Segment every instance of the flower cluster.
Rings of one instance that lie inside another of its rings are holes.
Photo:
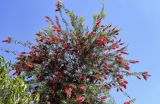
[[[126,50],[126,46],[124,46],[124,42],[118,38],[119,33],[119,29],[110,25],[103,25],[101,22],[103,18],[103,8],[101,13],[94,16],[94,21],[93,28],[94,29],[90,30],[83,25],[83,18],[75,15],[75,14],[64,7],[64,5],[57,3],[57,10],[60,14],[60,17],[66,27],[62,26],[58,16],[55,17],[55,22],[53,22],[51,18],[47,16],[45,18],[48,23],[49,21],[50,27],[36,34],[36,45],[31,45],[30,52],[21,52],[17,58],[17,62],[15,63],[14,68],[16,70],[15,74],[19,75],[21,72],[25,72],[28,77],[32,77],[34,78],[27,82],[32,85],[33,84],[37,86],[32,86],[32,93],[40,93],[40,103],[63,104],[75,104],[80,103],[85,104],[104,103],[107,98],[108,91],[112,88],[116,88],[118,91],[122,91],[127,88],[128,81],[125,78],[125,76],[130,76],[134,75],[139,78],[142,76],[145,80],[149,76],[147,72],[143,72],[139,73],[131,72],[130,68],[130,64],[135,64],[139,62],[139,61],[125,59],[124,56],[129,54]],[[71,24],[66,21],[62,14],[63,9],[70,19]],[[7,38],[9,39],[3,41],[8,43],[12,42],[12,38]],[[130,102],[126,102],[125,104],[130,104]],[[100,95],[105,94],[102,96]]]

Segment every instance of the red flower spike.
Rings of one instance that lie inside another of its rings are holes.
[[[102,96],[99,98],[103,101],[106,100],[107,96]]]
[[[23,60],[25,57],[25,55],[21,53],[16,59],[19,60]]]
[[[121,79],[125,78],[121,75],[118,75],[119,80],[120,79]]]
[[[106,62],[104,62],[104,67],[107,68],[108,68],[109,64]]]
[[[57,71],[56,72],[55,70],[54,75],[58,75],[57,76],[61,74],[61,72]]]
[[[8,39],[1,41],[7,43],[11,43],[12,42],[12,38],[10,37],[6,38]]]
[[[87,81],[87,78],[86,77],[82,77],[82,79],[81,80],[85,82]]]
[[[97,33],[96,32],[92,32],[92,34],[94,37]]]
[[[139,61],[132,60],[128,61],[133,64],[139,63]]]
[[[130,69],[130,66],[126,65],[125,69],[128,70]]]
[[[71,98],[72,92],[71,94],[72,89],[67,86],[64,87],[64,92],[67,94],[67,98]]]
[[[85,90],[86,92],[87,88],[86,86],[82,86],[81,88],[84,92]]]
[[[124,80],[124,83],[127,84],[128,84],[128,81]]]
[[[131,104],[131,102],[130,101],[126,101],[126,102],[123,103],[125,104]]]
[[[68,85],[74,90],[78,89],[77,88],[77,86],[73,84]]]
[[[41,36],[39,41],[41,41],[41,42],[45,40],[47,38],[45,36]]]
[[[123,60],[123,58],[121,54],[116,57],[120,60]]]
[[[96,24],[97,27],[99,27],[101,23],[101,19],[98,19],[98,20]]]
[[[50,18],[51,17],[45,16],[45,17],[48,21]]]
[[[30,70],[32,70],[34,66],[31,64],[26,64],[27,68]]]
[[[120,43],[120,45],[124,45],[126,43],[122,42],[124,43]]]
[[[57,43],[58,41],[58,43],[63,41],[62,38],[58,37],[56,40]]]
[[[52,34],[50,36],[53,40],[55,36],[56,35]]]
[[[68,93],[66,92],[70,89],[69,88],[68,86],[64,86],[64,88],[63,88],[65,93]]]
[[[101,46],[107,43],[109,41],[105,38],[99,38],[97,39],[97,43],[100,47]]]
[[[13,75],[20,75],[20,71],[18,70],[16,70],[14,74],[13,72]]]
[[[80,97],[76,99],[76,102],[81,103],[85,101],[85,97]]]
[[[114,39],[113,39],[109,41],[112,43],[114,43]]]
[[[53,26],[54,29],[60,36],[61,30],[59,27],[55,26]]]
[[[124,86],[126,84],[123,82],[119,82],[120,87],[121,86]]]
[[[70,45],[70,43],[65,43],[64,46],[65,49],[69,47]]]
[[[29,52],[30,56],[34,57],[36,55],[35,51],[31,51]]]
[[[138,79],[141,80],[141,77],[137,76]]]
[[[128,52],[123,51],[120,53],[128,55]]]

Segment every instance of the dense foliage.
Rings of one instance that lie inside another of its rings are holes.
[[[14,64],[13,69],[16,70],[15,74],[20,75],[23,71],[27,77],[32,79],[27,81],[31,89],[33,96],[38,93],[40,94],[40,99],[39,104],[79,104],[77,103],[86,104],[104,104],[109,97],[109,89],[115,88],[119,91],[123,92],[127,87],[128,82],[125,78],[125,76],[137,76],[138,78],[142,77],[146,80],[149,76],[147,72],[141,72],[137,73],[130,70],[130,64],[135,64],[139,61],[125,59],[127,58],[123,57],[128,54],[126,47],[123,41],[118,37],[119,33],[119,29],[109,24],[103,26],[102,21],[105,16],[103,7],[100,13],[94,16],[93,29],[88,29],[90,28],[84,26],[84,20],[81,16],[76,16],[73,12],[65,8],[63,4],[58,0],[56,12],[59,12],[59,16],[55,16],[55,23],[51,18],[46,15],[46,21],[51,25],[47,29],[43,30],[36,34],[36,44],[28,43],[30,42],[24,43],[18,42],[10,37],[2,42],[11,43],[17,43],[29,47],[30,51],[28,52],[21,52],[17,58],[17,62]],[[68,16],[70,20],[63,18]],[[129,104],[132,102],[130,101],[124,103]]]
[[[24,82],[24,76],[21,75],[21,76],[11,78],[11,76],[9,76],[10,69],[11,67],[11,63],[9,62],[5,62],[3,58],[4,57],[0,57],[0,104],[27,104],[31,102],[33,100],[31,94],[27,93],[29,89],[28,85]]]

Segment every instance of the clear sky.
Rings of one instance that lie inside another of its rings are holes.
[[[129,45],[128,50],[130,54],[128,58],[141,60],[139,64],[132,66],[132,71],[147,71],[153,76],[147,81],[140,81],[135,78],[129,78],[129,83],[127,92],[129,93],[131,97],[137,97],[137,104],[159,104],[160,94],[160,66],[159,62],[160,58],[160,36],[159,32],[160,28],[160,0],[105,0],[105,10],[107,14],[107,19],[103,23],[111,23],[116,26],[122,29],[121,34],[122,39]],[[11,36],[18,40],[27,40],[34,41],[34,34],[41,30],[49,25],[45,22],[44,16],[49,16],[54,17],[55,13],[54,11],[55,7],[55,0],[0,0],[0,40],[2,40],[9,36]],[[67,7],[75,11],[79,15],[81,15],[85,17],[88,25],[91,26],[92,20],[92,14],[98,12],[101,8],[101,0],[64,0]],[[113,89],[112,94],[114,98],[117,102],[117,104],[122,104],[127,98],[120,93],[116,93]],[[25,51],[26,49],[12,45],[6,45],[0,42],[0,46],[15,50],[21,51]],[[3,53],[5,52],[0,52],[0,55],[4,55],[7,60],[13,60],[13,56]]]

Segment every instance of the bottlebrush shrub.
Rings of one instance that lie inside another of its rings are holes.
[[[119,91],[123,92],[123,90],[127,88],[128,81],[124,78],[127,76],[136,76],[139,78],[143,77],[145,80],[149,76],[147,72],[132,72],[130,69],[130,64],[135,64],[139,61],[125,59],[124,56],[128,54],[126,47],[123,41],[118,37],[119,33],[119,29],[110,25],[103,25],[102,21],[104,18],[104,14],[103,7],[101,13],[94,16],[94,20],[93,27],[91,30],[84,26],[84,20],[81,16],[76,16],[73,12],[65,8],[61,2],[58,2],[56,11],[60,13],[60,15],[55,17],[55,23],[51,18],[47,16],[45,18],[48,23],[49,21],[50,27],[37,33],[35,39],[37,44],[25,44],[25,46],[29,46],[30,50],[29,52],[21,52],[17,58],[17,62],[14,64],[15,74],[19,75],[21,72],[25,72],[27,77],[28,76],[33,78],[27,82],[31,85],[34,85],[32,90],[33,94],[40,93],[40,99],[39,103],[56,104],[79,104],[77,103],[86,104],[103,104],[107,98],[108,91],[113,88],[115,88]],[[22,43],[18,42],[11,38],[6,39],[2,42],[13,43]],[[63,17],[69,16],[69,20]]]

